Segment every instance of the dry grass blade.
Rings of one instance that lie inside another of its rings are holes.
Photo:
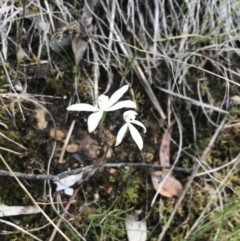
[[[178,97],[190,102],[191,104],[199,106],[203,108],[210,108],[208,109],[213,110],[221,113],[228,114],[229,114],[229,112],[220,108],[213,106],[210,105],[193,99],[182,95],[177,93],[175,93],[166,89],[165,89],[158,87],[156,87],[166,93],[170,94],[174,96]]]
[[[29,236],[33,239],[38,241],[42,241],[42,239],[40,239],[34,235],[27,231],[26,231],[21,227],[13,223],[6,220],[0,219],[0,223],[2,223],[12,227],[20,231],[20,232],[25,234]]]
[[[26,148],[22,145],[13,140],[9,138],[5,135],[0,132],[0,136],[4,138],[10,142],[14,143],[16,145],[25,150],[27,150],[27,148]]]
[[[64,144],[62,148],[61,154],[60,155],[58,163],[59,161],[59,163],[63,163],[63,160],[66,149],[67,146],[70,138],[72,134],[73,128],[74,130],[75,122],[76,121],[72,121],[71,125],[68,132],[67,136],[64,142]]]
[[[130,60],[128,59],[132,59],[131,64],[130,71],[132,68],[140,80],[143,87],[146,92],[151,100],[154,107],[155,107],[162,119],[166,119],[166,116],[160,105],[160,104],[155,95],[150,85],[151,80],[147,78],[145,73],[144,68],[138,59],[134,57],[135,55],[129,46],[124,44],[128,42],[124,36],[123,35],[119,27],[115,23],[114,28],[110,28],[113,33],[113,35],[117,41],[117,45],[116,47],[121,49],[122,52],[125,59]],[[118,13],[121,17],[123,21],[127,28],[129,27],[127,19],[125,18],[121,9],[121,8],[117,2],[116,1],[117,7],[117,9],[116,7]],[[111,26],[112,23],[109,12],[106,6],[103,5],[103,2],[102,5],[106,13],[107,19]],[[122,64],[120,62],[119,68]],[[117,58],[121,58],[120,56]]]
[[[77,35],[77,36],[73,38],[72,43],[72,47],[75,58],[75,62],[76,66],[78,66],[83,56],[87,49],[88,45],[87,41],[83,40],[81,35]]]
[[[79,187],[75,190],[73,195],[64,209],[63,213],[60,216],[59,214],[59,219],[49,239],[49,241],[53,241],[54,240],[57,233],[59,229],[59,227],[62,222],[62,221],[66,221],[65,216],[67,213],[67,212],[71,205],[74,201],[75,198],[79,191],[82,187],[80,184]],[[86,241],[86,239],[78,232],[74,232],[77,234],[78,234],[78,235],[81,240]],[[71,228],[75,231],[75,229],[73,227]]]
[[[147,93],[152,102],[154,106],[158,112],[162,119],[166,119],[166,116],[155,95],[152,89],[145,76],[143,71],[137,63],[138,62],[134,62],[134,68],[140,79],[143,86],[143,87]]]

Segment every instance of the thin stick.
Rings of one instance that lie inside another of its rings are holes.
[[[59,159],[59,163],[63,163],[63,159],[67,145],[68,145],[70,137],[71,137],[72,132],[75,125],[75,121],[76,123],[75,119],[74,121],[72,121],[70,128],[67,135],[66,139],[64,143],[64,145],[61,152]]]
[[[168,90],[160,87],[155,87],[157,88],[164,92],[169,94],[180,98],[190,102],[191,104],[199,106],[203,108],[208,108],[215,111],[226,114],[229,114],[229,112],[220,108],[210,105],[206,103],[204,103],[200,101],[195,100],[189,97],[185,96],[182,95]]]
[[[42,241],[42,239],[40,239],[34,235],[30,233],[31,232],[25,230],[19,226],[13,223],[6,220],[0,219],[0,223],[3,223],[8,225],[18,230],[19,230],[20,233],[24,233],[24,234],[28,235],[35,240]]]
[[[0,176],[7,176],[12,177],[16,176],[16,177],[24,179],[39,180],[46,180],[59,181],[60,179],[69,175],[76,174],[80,172],[89,172],[94,166],[95,165],[91,165],[84,167],[75,169],[61,173],[57,175],[53,175],[33,174],[29,174],[17,172],[12,172],[4,170],[0,170]],[[172,167],[170,166],[166,166],[150,164],[142,163],[101,163],[103,164],[98,164],[97,168],[96,166],[94,167],[98,169],[101,168],[108,168],[113,167],[118,168],[122,168],[127,166],[132,167],[139,168],[143,167],[151,169],[169,169]],[[192,172],[192,168],[187,169],[187,168],[174,167],[173,169],[174,171],[183,172],[189,174]]]

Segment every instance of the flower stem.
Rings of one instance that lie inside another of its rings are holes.
[[[105,119],[106,113],[107,112],[103,112],[103,115],[99,123],[99,137],[104,140],[103,133],[103,123]]]

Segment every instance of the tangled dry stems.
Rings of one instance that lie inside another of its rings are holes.
[[[96,102],[101,77],[100,73],[105,73],[107,81],[105,94],[117,79],[119,84],[124,82],[131,84],[134,90],[137,78],[157,111],[158,117],[166,118],[170,124],[172,112],[178,121],[179,136],[177,162],[184,148],[181,122],[178,118],[178,106],[173,96],[193,100],[186,110],[191,119],[192,131],[194,138],[194,152],[201,156],[199,148],[198,125],[195,113],[190,106],[199,104],[203,114],[211,125],[218,130],[225,117],[219,111],[216,115],[215,110],[228,111],[224,108],[229,104],[231,91],[239,87],[240,72],[237,64],[239,60],[239,44],[238,37],[240,14],[240,3],[234,0],[218,1],[172,1],[146,1],[142,0],[123,2],[125,1],[88,1],[77,7],[82,8],[82,12],[94,19],[92,29],[86,28],[88,45],[83,62],[88,63],[80,69],[88,79],[88,92]],[[18,54],[19,66],[25,57],[38,67],[42,60],[42,53],[46,51],[45,60],[52,69],[59,64],[53,56],[53,49],[58,53],[72,42],[71,38],[63,33],[59,46],[53,37],[59,29],[68,28],[74,22],[82,19],[73,4],[59,0],[51,4],[46,1],[42,5],[40,1],[34,1],[22,2],[18,5],[11,1],[3,1],[0,6],[1,64],[4,68],[4,74],[10,87],[10,93],[4,93],[5,96],[1,96],[2,103],[7,103],[5,98],[15,94],[18,105],[22,106],[22,100],[36,102],[26,88],[26,93],[16,93],[15,88],[15,81],[18,76],[9,72],[7,65],[13,54]],[[156,96],[156,90],[155,86],[161,88],[174,95],[165,95],[167,102]],[[81,52],[73,64],[76,70],[81,59]],[[165,236],[165,229],[159,237],[159,241]],[[218,193],[220,204],[224,196]],[[215,83],[220,87],[218,91],[214,88]],[[29,20],[30,25],[23,25]],[[210,164],[207,168],[212,172]],[[195,226],[201,221],[197,219]],[[204,92],[205,98],[201,100]],[[189,236],[194,230],[188,232]],[[187,187],[191,184],[189,180]],[[169,217],[169,222],[173,217]],[[224,183],[225,179],[220,181]],[[218,188],[214,189],[220,192]]]

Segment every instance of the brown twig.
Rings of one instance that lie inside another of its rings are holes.
[[[75,125],[75,121],[76,123],[75,119],[74,121],[72,121],[71,125],[66,138],[64,142],[64,145],[61,152],[59,159],[59,163],[63,163],[63,159],[67,145],[68,145],[70,137],[71,137],[72,132]]]
[[[41,180],[48,180],[57,181],[60,179],[69,175],[76,174],[80,172],[89,172],[93,167],[94,169],[94,165],[90,165],[85,167],[75,169],[61,173],[57,175],[53,175],[33,174],[29,174],[17,172],[14,172],[14,175],[10,172],[5,170],[0,170],[0,176],[7,176],[12,177],[15,175],[16,177],[24,179]],[[163,169],[169,169],[172,167],[170,166],[165,166],[152,164],[140,163],[103,163],[97,165],[99,166],[95,166],[96,169],[101,168],[108,168],[113,167],[118,168],[122,168],[127,166],[137,168],[145,167],[149,170],[152,169],[156,170]],[[192,168],[187,169],[187,168],[174,167],[173,170],[179,172],[183,172],[189,174],[192,172]]]

